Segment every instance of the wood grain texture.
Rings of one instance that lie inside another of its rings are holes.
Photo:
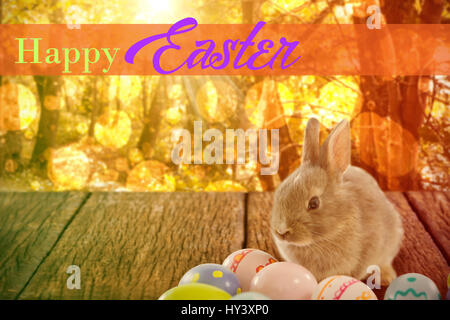
[[[50,251],[58,238],[83,202],[88,195],[84,193],[21,193],[1,192],[0,197],[0,299],[14,299],[24,287],[41,262]]]
[[[401,249],[394,261],[394,267],[399,275],[405,273],[414,272],[423,274],[433,279],[439,287],[442,294],[446,294],[447,286],[446,287],[447,276],[450,270],[444,257],[411,208],[403,194],[399,192],[388,192],[387,196],[401,214],[405,232],[405,235]],[[270,219],[273,197],[273,193],[269,192],[263,193],[250,193],[248,198],[247,247],[255,247],[273,254],[277,258],[281,260],[274,243],[270,234]],[[386,288],[383,287],[378,290],[374,290],[379,299],[383,299]]]
[[[273,192],[252,192],[248,194],[247,204],[246,243],[246,248],[256,248],[267,252],[274,256],[276,259],[281,260],[281,258],[271,235],[270,230],[270,219],[273,201]]]
[[[406,192],[405,195],[410,205],[416,213],[428,232],[429,232],[439,248],[447,260],[447,264],[450,260],[450,206],[449,208],[450,200],[450,192],[445,193],[443,192],[426,192],[413,191],[409,192]]]
[[[48,257],[38,270],[20,297],[22,299],[156,299],[166,290],[177,285],[180,278],[187,270],[201,263],[221,263],[228,254],[242,247],[244,239],[244,204],[245,194],[236,193],[94,193],[78,214]],[[67,267],[73,264],[81,267],[81,290],[67,290],[66,281],[69,276],[66,272]]]
[[[401,215],[404,229],[404,237],[401,249],[394,261],[394,267],[398,275],[409,273],[420,273],[432,279],[440,289],[441,296],[445,296],[447,292],[447,279],[450,269],[442,253],[436,245],[431,237],[410,206],[407,200],[403,194],[398,192],[387,192],[386,194],[389,199],[394,205]]]

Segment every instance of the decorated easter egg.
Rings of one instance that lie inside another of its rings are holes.
[[[235,274],[225,267],[219,264],[201,264],[191,269],[187,272],[184,275],[180,280],[179,285],[191,283],[202,283],[211,285],[219,288],[225,291],[231,295],[235,295],[241,293],[240,283],[239,280]]]
[[[239,294],[232,297],[231,300],[272,300],[266,296],[262,294],[257,292],[248,291]]]
[[[167,291],[160,296],[158,300],[229,300],[232,296],[220,288],[206,284],[200,283],[191,283],[172,288]]]
[[[250,291],[255,291],[261,293],[274,300],[307,300],[311,299],[312,294],[317,284],[317,281],[311,272],[302,266],[291,262],[275,262],[265,267],[255,275],[251,282]]]
[[[384,299],[387,300],[440,300],[440,293],[435,283],[429,278],[421,274],[415,273],[408,273],[402,275],[398,277],[390,284],[385,293]]]
[[[311,299],[315,300],[377,300],[377,298],[373,291],[364,283],[354,278],[348,276],[340,275],[335,275],[337,276],[332,276],[325,279],[320,282],[315,289]]]
[[[266,266],[273,263],[278,261],[274,257],[267,253],[263,251],[256,249],[243,249],[232,253],[224,260],[223,265],[235,273],[239,280],[243,291],[249,291],[250,283],[255,274]]]

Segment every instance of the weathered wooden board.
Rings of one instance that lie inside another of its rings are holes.
[[[19,294],[38,267],[41,262],[51,250],[55,243],[69,223],[87,196],[87,193],[23,193],[1,192],[0,197],[0,299],[13,299]]]
[[[402,193],[398,192],[388,192],[387,195],[390,201],[394,204],[401,214],[403,221],[405,233],[405,237],[400,251],[394,262],[394,267],[399,275],[404,273],[413,272],[421,273],[428,276],[438,284],[442,294],[446,294],[446,280],[449,269],[444,257],[413,211]],[[247,243],[247,247],[255,247],[268,252],[280,258],[270,235],[270,214],[272,206],[273,197],[273,193],[265,192],[267,193],[250,193],[248,200]],[[379,299],[383,299],[384,293],[386,288],[383,287],[378,290],[374,290]]]
[[[243,247],[244,239],[244,205],[245,194],[239,193],[94,193],[83,207],[45,261],[41,265],[19,298],[24,299],[157,299],[165,290],[177,285],[180,278],[190,268],[201,263],[220,263],[230,253]],[[73,264],[81,268],[81,290],[69,290],[66,286],[67,277],[66,268]]]
[[[176,285],[184,272],[198,264],[208,262],[220,263],[229,253],[244,247],[252,247],[267,251],[280,259],[270,234],[270,215],[274,193],[132,193],[95,193],[90,197],[85,193],[0,193],[0,299],[154,299],[167,289]],[[450,269],[444,256],[448,245],[448,194],[436,193],[409,193],[388,192],[387,196],[400,212],[404,223],[405,237],[402,248],[394,261],[394,266],[399,274],[414,272],[425,274],[437,282],[442,294],[446,294],[446,279]],[[81,267],[81,290],[69,290],[66,285],[67,277],[66,270],[72,263]],[[385,288],[375,291],[379,298],[383,297]]]
[[[429,232],[439,248],[446,258],[448,263],[450,260],[450,206],[449,208],[450,200],[450,193],[438,192],[432,192],[412,191],[410,192],[406,192],[405,195],[410,205],[416,213],[428,232]]]
[[[252,192],[248,194],[247,205],[246,242],[246,248],[257,248],[273,255],[277,259],[281,260],[281,258],[270,233],[270,219],[273,200],[273,192]]]
[[[399,275],[412,272],[420,273],[429,277],[437,284],[441,292],[441,295],[445,296],[447,289],[447,277],[450,269],[442,253],[436,245],[431,237],[410,206],[408,202],[402,193],[394,192],[386,192],[387,196],[401,214],[404,228],[404,237],[403,244],[398,255],[394,261],[394,267]]]

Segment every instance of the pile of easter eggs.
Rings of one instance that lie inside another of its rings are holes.
[[[257,249],[243,249],[230,254],[221,265],[209,263],[196,266],[184,274],[177,287],[170,289],[160,296],[159,300],[291,300],[377,300],[376,295],[366,284],[354,278],[343,275],[331,276],[318,283],[313,274],[301,265],[289,262],[278,262],[272,255]],[[386,291],[385,300],[414,299],[422,298],[427,299],[440,299],[439,291],[432,280],[420,274],[405,274],[394,280]]]

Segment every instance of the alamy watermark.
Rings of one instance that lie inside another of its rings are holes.
[[[379,266],[377,265],[369,265],[367,269],[367,274],[370,274],[366,281],[367,286],[371,289],[380,289],[381,287],[381,271]]]
[[[194,127],[193,138],[191,138],[191,132],[186,129],[176,129],[172,131],[172,142],[176,144],[172,150],[171,157],[174,164],[246,164],[246,159],[248,155],[248,162],[256,163],[258,160],[261,165],[260,171],[261,175],[273,175],[278,172],[279,164],[279,129],[248,129],[244,131],[243,129],[225,129],[225,137],[220,130],[213,128],[207,130],[203,133],[202,121],[194,121]],[[268,136],[270,136],[270,148],[268,145]],[[203,149],[203,142],[209,143]],[[193,139],[193,158],[191,151]],[[224,151],[224,143],[225,145],[225,154]]]
[[[368,28],[369,29],[373,30],[374,29],[381,29],[381,10],[379,6],[375,5],[370,5],[367,9],[366,13],[371,15],[367,18],[366,24]]]
[[[66,269],[66,273],[71,275],[67,278],[66,285],[69,290],[77,289],[81,289],[81,270],[79,266],[75,265],[71,265]]]

